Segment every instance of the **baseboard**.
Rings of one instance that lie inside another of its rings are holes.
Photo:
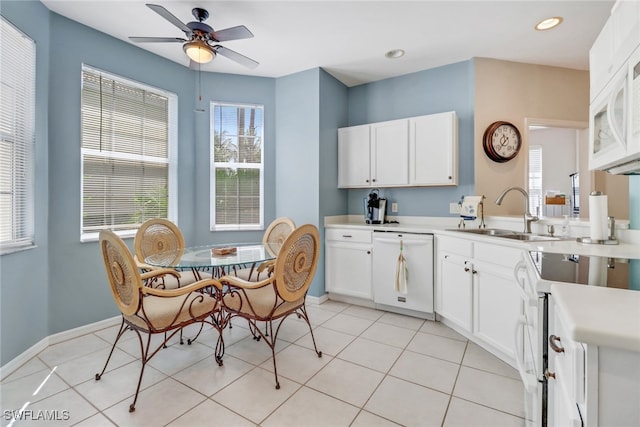
[[[121,324],[122,316],[116,316],[111,318],[110,318],[90,324],[82,326],[48,336],[48,345],[52,345],[75,338],[113,326]]]
[[[0,381],[2,381],[8,376],[12,373],[48,347],[49,343],[49,337],[46,337],[41,340],[19,355],[4,365],[0,367]]]
[[[307,295],[305,301],[309,304],[315,305],[319,305],[327,301],[328,299],[328,293],[327,295],[326,293],[319,297]]]
[[[22,353],[4,365],[0,367],[0,381],[4,380],[9,375],[22,366],[49,346],[55,344],[91,333],[116,325],[120,324],[122,316],[115,316],[115,317],[107,319],[58,333],[44,338]]]

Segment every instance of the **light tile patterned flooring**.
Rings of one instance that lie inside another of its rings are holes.
[[[280,331],[277,358],[281,389],[275,390],[271,353],[266,344],[252,340],[245,321],[234,321],[234,327],[224,331],[226,350],[223,367],[219,367],[212,358],[217,333],[212,330],[203,333],[193,345],[180,345],[175,338],[147,364],[135,412],[128,412],[139,373],[139,344],[133,332],[127,332],[118,345],[107,371],[100,381],[94,381],[94,374],[102,369],[117,330],[113,327],[51,346],[1,381],[2,427],[12,422],[6,411],[18,410],[28,401],[29,418],[35,418],[44,411],[58,411],[58,419],[68,413],[70,419],[44,423],[35,419],[15,421],[13,425],[142,426],[372,426],[524,426],[523,387],[515,370],[443,324],[333,301],[312,305],[308,309],[322,358],[315,356],[307,325],[294,317],[288,317]],[[48,375],[47,380],[36,395],[32,394]]]

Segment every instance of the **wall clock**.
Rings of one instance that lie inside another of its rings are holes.
[[[519,152],[521,145],[521,136],[516,126],[511,123],[504,121],[496,121],[486,128],[483,138],[483,147],[486,154],[493,161],[501,163],[506,162],[514,158]]]

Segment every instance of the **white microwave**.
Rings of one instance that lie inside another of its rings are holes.
[[[629,59],[614,76],[590,105],[589,170],[604,170],[616,174],[640,174],[640,44]]]

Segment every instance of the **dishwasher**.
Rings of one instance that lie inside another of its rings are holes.
[[[427,314],[434,314],[434,300],[433,243],[433,234],[428,234],[382,231],[375,230],[373,234],[373,261],[372,272],[374,304],[405,309]],[[396,283],[396,273],[401,253],[403,255],[406,275],[406,287],[398,287]]]

